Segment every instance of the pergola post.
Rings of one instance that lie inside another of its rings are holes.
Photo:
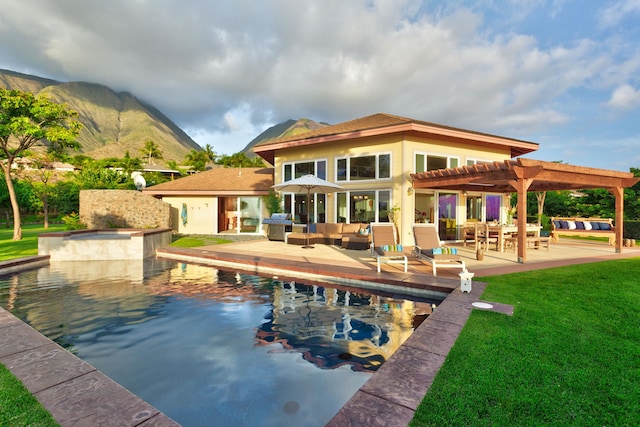
[[[517,203],[518,231],[517,235],[518,263],[526,263],[527,231],[527,195],[528,189],[532,181],[531,179],[518,178],[515,182],[515,188],[517,192]]]
[[[616,210],[615,219],[615,253],[622,253],[623,242],[624,222],[624,188],[618,187],[613,188],[609,188],[609,190],[615,197],[615,212]]]

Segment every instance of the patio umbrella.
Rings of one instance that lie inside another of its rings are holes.
[[[343,187],[328,181],[319,178],[314,175],[309,174],[279,184],[273,185],[274,190],[281,192],[306,193],[307,213],[306,236],[306,245],[302,248],[313,248],[309,244],[309,198],[311,193],[325,194],[334,192],[343,188]]]

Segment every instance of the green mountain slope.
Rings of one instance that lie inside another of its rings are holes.
[[[296,120],[291,119],[273,126],[269,128],[260,134],[245,146],[243,152],[248,156],[254,156],[252,149],[256,144],[263,141],[276,139],[301,134],[329,125],[326,123],[321,123],[305,118],[303,118],[296,121]]]
[[[80,114],[79,121],[84,125],[77,140],[81,146],[81,153],[94,158],[121,157],[127,150],[132,157],[140,156],[140,149],[144,147],[145,140],[153,140],[160,148],[165,162],[169,160],[182,161],[185,155],[193,149],[201,150],[201,147],[167,117],[155,108],[145,104],[127,92],[117,93],[105,86],[98,84],[79,82],[62,83],[57,81],[0,69],[0,86],[10,89],[17,89],[38,94],[48,94],[55,102],[63,102]]]

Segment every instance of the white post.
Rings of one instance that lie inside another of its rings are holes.
[[[460,279],[461,290],[464,294],[464,292],[470,293],[472,289],[472,279],[474,275],[474,273],[469,272],[466,268],[463,272],[459,273]]]

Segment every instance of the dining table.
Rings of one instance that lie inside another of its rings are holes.
[[[484,250],[487,251],[489,246],[489,239],[497,239],[497,252],[504,252],[505,246],[505,239],[511,238],[518,233],[518,226],[514,224],[512,225],[488,222],[490,223],[476,223],[475,244],[476,251],[484,244]],[[540,235],[541,226],[537,224],[526,224],[526,230],[527,234],[538,238]]]

